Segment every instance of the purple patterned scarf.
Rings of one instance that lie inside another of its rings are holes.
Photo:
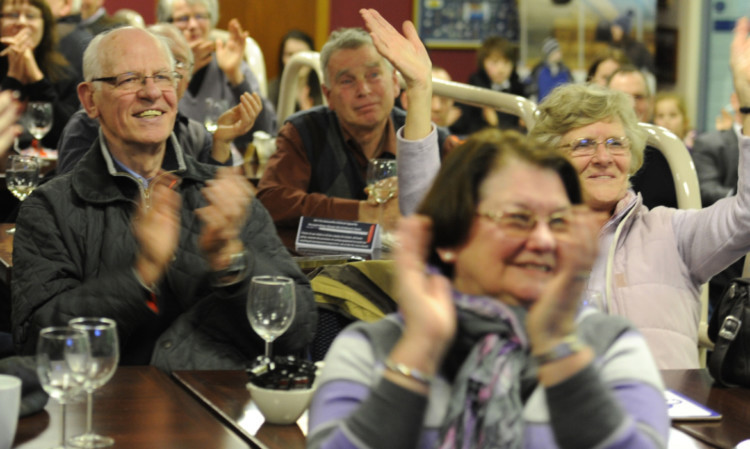
[[[453,379],[451,397],[447,413],[441,428],[439,444],[439,449],[510,448],[521,448],[523,444],[523,430],[521,388],[521,377],[528,361],[528,344],[522,323],[526,312],[519,307],[510,307],[493,298],[466,295],[454,291],[454,301],[457,307],[459,327],[457,339],[446,360],[448,366],[453,361],[461,364]]]

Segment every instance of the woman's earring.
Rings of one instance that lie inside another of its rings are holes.
[[[441,259],[442,257],[443,261],[447,263],[452,262],[455,260],[455,253],[451,251],[446,251],[441,254]]]

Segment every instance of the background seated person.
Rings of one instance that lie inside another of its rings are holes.
[[[500,36],[490,36],[483,41],[481,46],[477,52],[477,71],[470,76],[468,84],[500,92],[526,97],[526,89],[517,72],[516,65],[518,58],[518,49],[517,45]],[[479,107],[461,104],[462,113],[459,119],[453,125],[453,131],[460,135],[467,135],[487,127],[494,127],[502,129],[518,129],[522,126],[517,116],[500,112],[490,107]]]
[[[88,114],[100,121],[100,137],[72,171],[39,187],[21,206],[14,243],[14,271],[12,316],[15,346],[20,354],[33,354],[40,328],[64,323],[77,316],[107,316],[117,321],[122,364],[154,364],[163,369],[243,369],[247,361],[264,352],[264,343],[251,328],[244,310],[250,276],[272,274],[293,277],[296,282],[296,316],[289,330],[273,346],[278,354],[302,351],[311,340],[317,321],[310,285],[277,238],[270,218],[260,203],[253,200],[251,186],[244,177],[227,168],[200,164],[184,153],[172,132],[177,109],[173,58],[163,41],[148,31],[135,28],[119,28],[95,37],[84,55],[85,81],[79,85],[79,96]]]
[[[180,112],[191,118],[203,123],[207,113],[206,99],[225,100],[231,108],[240,103],[241,94],[260,92],[259,82],[244,59],[244,52],[247,34],[236,19],[230,20],[228,27],[229,39],[225,42],[220,39],[214,40],[210,37],[211,30],[215,27],[219,17],[219,8],[216,0],[159,0],[157,4],[157,22],[172,23],[180,29],[189,43],[194,55],[193,75],[185,94],[180,100],[179,105]],[[251,130],[233,141],[242,154],[252,139],[252,133],[260,130],[276,135],[276,118],[275,107],[263,97],[263,109]]]
[[[183,150],[201,162],[217,165],[232,165],[231,144],[234,139],[246,133],[252,126],[253,122],[248,114],[256,117],[262,105],[260,97],[256,94],[243,93],[239,104],[223,114],[218,121],[219,126],[212,136],[207,130],[204,125],[177,112],[174,132]],[[64,173],[71,170],[86,151],[90,149],[94,141],[98,137],[99,121],[89,117],[85,110],[80,110],[74,114],[62,133],[58,151],[58,173]],[[156,24],[147,28],[164,39],[171,51],[175,62],[175,70],[179,76],[176,92],[178,100],[182,98],[191,79],[193,63],[193,55],[187,42],[181,32],[172,24]]]
[[[351,28],[334,31],[320,52],[321,66],[324,77],[323,91],[329,106],[320,106],[292,115],[280,130],[276,141],[277,150],[270,158],[260,181],[258,197],[270,212],[279,231],[288,247],[292,243],[301,216],[323,217],[377,223],[379,206],[373,201],[369,201],[365,192],[367,163],[373,158],[396,158],[396,131],[405,121],[405,112],[393,106],[399,91],[395,69],[377,53],[368,34],[363,29]],[[399,215],[398,201],[388,201],[383,205],[386,223]],[[441,137],[447,135],[441,130]]]
[[[14,90],[20,92],[22,101],[36,101],[51,102],[53,109],[53,123],[51,128],[41,141],[43,147],[56,149],[61,132],[69,118],[80,106],[76,91],[76,86],[80,80],[80,75],[56,48],[55,20],[45,0],[1,0],[2,14],[0,18],[1,39],[0,52],[0,85],[3,90]],[[32,136],[25,131],[22,141],[23,148],[31,142]]]
[[[644,149],[644,159],[641,167],[630,179],[634,191],[641,194],[644,204],[650,209],[660,206],[677,208],[677,202],[673,178],[668,162],[662,153],[658,149],[648,146]],[[626,93],[632,98],[634,110],[639,121],[646,123],[652,123],[653,111],[653,97],[644,73],[631,65],[624,65],[615,71],[608,80],[608,88]]]
[[[626,321],[579,305],[586,279],[579,274],[588,271],[596,256],[597,214],[573,205],[582,201],[575,168],[561,155],[530,142],[517,133],[489,130],[475,134],[448,156],[417,216],[402,219],[396,258],[400,313],[374,323],[357,323],[340,334],[327,355],[324,370],[311,406],[307,448],[444,448],[475,447],[552,448],[561,447],[660,448],[666,445],[670,425],[659,374],[642,336]],[[425,116],[429,107],[430,81],[416,78],[429,73],[429,58],[412,24],[404,25],[408,43],[375,12],[364,12],[365,18],[379,48],[417,88],[427,90],[422,106],[411,105]],[[428,120],[407,123],[404,134],[425,138],[431,132]],[[527,211],[529,221],[522,225],[513,209]],[[561,355],[554,350],[562,347],[573,348]]]

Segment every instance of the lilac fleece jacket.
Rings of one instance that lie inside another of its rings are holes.
[[[536,387],[524,401],[523,418],[524,424],[523,449],[581,448],[588,447],[631,449],[665,448],[670,425],[660,375],[641,335],[621,319],[585,309],[579,318],[578,336],[595,350],[596,358],[592,364],[562,383],[550,388]],[[335,341],[326,358],[319,388],[311,404],[307,449],[363,449],[434,448],[439,434],[439,428],[447,409],[451,385],[441,374],[432,383],[429,396],[423,396],[402,388],[382,378],[383,360],[390,349],[385,341],[393,341],[393,335],[401,333],[402,323],[396,316],[391,315],[378,323],[358,323],[344,330]],[[521,382],[536,384],[536,371],[532,365]]]

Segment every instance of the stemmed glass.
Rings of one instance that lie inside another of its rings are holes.
[[[28,196],[38,185],[40,173],[40,166],[39,161],[35,156],[15,155],[10,155],[6,169],[6,183],[9,191],[21,201],[24,201]],[[15,231],[15,227],[5,231],[12,235]]]
[[[378,224],[381,230],[381,237],[385,237],[384,208],[384,204],[395,195],[398,189],[397,180],[397,163],[395,159],[374,159],[369,161],[367,171],[367,182],[369,194],[378,204]]]
[[[228,110],[229,106],[226,100],[219,100],[211,98],[207,98],[205,101],[206,105],[206,112],[204,120],[204,125],[209,133],[213,134],[218,128],[218,121],[222,114]]]
[[[119,358],[119,348],[116,324],[113,320],[106,318],[91,318],[85,317],[69,320],[69,327],[88,333],[91,354],[83,388],[87,393],[87,407],[86,430],[84,434],[71,438],[70,442],[73,446],[87,448],[99,448],[114,445],[114,440],[109,437],[95,434],[92,429],[93,392],[110,380],[118,366]]]
[[[40,156],[44,156],[44,150],[40,143],[41,139],[50,131],[53,121],[53,114],[52,103],[39,101],[28,101],[23,117],[24,126],[34,138],[32,142],[32,147],[39,151]]]
[[[82,390],[86,377],[90,352],[88,337],[86,332],[68,327],[49,327],[41,330],[37,344],[36,362],[38,378],[42,387],[49,395],[60,403],[62,408],[62,416],[61,437],[58,449],[65,447],[65,439],[66,404]]]
[[[291,278],[282,276],[256,276],[251,279],[251,284],[246,307],[248,318],[253,329],[265,342],[265,357],[270,359],[272,355],[271,343],[288,329],[295,315],[295,284]]]

